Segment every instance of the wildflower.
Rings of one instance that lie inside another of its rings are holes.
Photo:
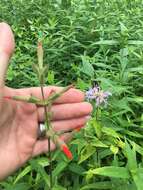
[[[99,86],[96,86],[90,89],[86,92],[86,99],[89,100],[95,100],[96,102],[96,106],[98,107],[102,104],[106,105],[105,106],[107,105],[107,101],[108,97],[112,95],[109,91],[105,91],[101,90]]]
[[[66,144],[62,144],[61,148],[65,155],[71,160],[73,157],[71,152]]]

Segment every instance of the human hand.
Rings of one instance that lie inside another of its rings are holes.
[[[0,92],[0,116],[1,114],[0,123],[0,179],[3,179],[9,175],[28,161],[32,157],[44,153],[48,151],[48,142],[45,138],[44,140],[38,139],[38,131],[39,123],[45,121],[44,114],[44,107],[38,107],[33,104],[3,99],[3,96],[12,96],[16,95],[21,96],[28,96],[32,95],[39,98],[42,98],[40,88],[38,87],[22,89],[15,89],[9,88],[5,86],[4,81],[9,60],[14,50],[15,44],[13,34],[9,26],[5,23],[0,23]],[[92,106],[88,103],[84,101],[84,94],[80,91],[75,89],[71,89],[65,93],[59,98],[55,102],[52,106],[51,110],[52,114],[52,125],[55,131],[70,131],[80,126],[84,126],[92,110]],[[63,88],[59,87],[52,86],[44,88],[46,99],[52,90],[58,92]],[[60,138],[61,138],[65,141],[71,140],[71,132],[63,134]],[[55,149],[55,145],[51,142],[51,149],[54,150]]]

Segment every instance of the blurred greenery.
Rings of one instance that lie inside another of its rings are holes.
[[[74,158],[70,163],[59,150],[53,153],[53,169],[55,186],[52,190],[88,190],[92,189],[121,190],[142,190],[143,184],[143,82],[143,0],[49,0],[0,0],[0,21],[4,21],[10,24],[14,32],[16,41],[16,49],[11,61],[7,78],[7,85],[16,88],[40,85],[35,74],[32,70],[32,64],[37,62],[36,55],[36,48],[38,36],[43,34],[44,54],[44,60],[45,64],[49,64],[49,71],[46,80],[46,85],[65,85],[73,83],[80,89],[84,91],[88,90],[92,85],[96,84],[100,85],[103,90],[109,90],[112,94],[107,107],[101,107],[98,113],[98,122],[96,119],[96,106],[91,119],[88,123],[86,128],[77,133],[74,139],[71,143],[71,148]],[[48,189],[49,179],[48,172],[48,158],[42,154],[42,156],[32,160],[24,167],[4,181],[0,183],[1,189],[11,190],[27,190],[32,189],[39,190]]]

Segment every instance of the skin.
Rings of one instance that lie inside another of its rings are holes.
[[[44,122],[44,111],[43,107],[38,107],[33,104],[25,103],[12,100],[4,99],[3,96],[14,96],[12,95],[29,96],[31,95],[41,98],[41,92],[39,87],[30,88],[22,89],[13,89],[5,86],[4,81],[10,58],[14,50],[15,45],[14,38],[13,34],[9,25],[5,23],[0,23],[0,117],[0,180],[2,180],[11,174],[16,170],[26,163],[29,159],[35,156],[39,155],[48,151],[48,143],[46,139],[40,140],[37,138],[38,134],[38,122]],[[55,131],[66,131],[67,133],[60,136],[65,142],[71,140],[71,133],[67,132],[79,126],[84,126],[89,118],[89,116],[92,111],[92,106],[88,103],[84,101],[84,93],[76,89],[70,89],[68,92],[64,93],[61,97],[56,100],[51,109],[52,113],[52,125]],[[48,97],[51,91],[61,91],[62,87],[49,86],[44,88],[45,93],[45,97]],[[57,147],[51,142],[51,149],[53,150]]]

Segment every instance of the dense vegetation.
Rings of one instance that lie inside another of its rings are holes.
[[[32,69],[32,64],[37,62],[36,57],[36,51],[37,39],[40,32],[44,33],[44,47],[45,53],[44,60],[46,64],[49,64],[49,71],[47,77],[47,85],[65,85],[73,83],[80,89],[85,91],[97,83],[104,91],[110,91],[112,94],[106,107],[102,106],[97,109],[93,101],[93,105],[95,108],[91,119],[88,123],[87,127],[76,135],[71,143],[71,149],[75,159],[69,162],[60,151],[53,152],[53,175],[55,183],[54,190],[88,190],[92,189],[121,190],[142,190],[143,186],[143,81],[143,2],[139,0],[48,0],[0,0],[0,21],[6,21],[11,25],[15,34],[16,44],[16,49],[9,68],[7,80],[7,85],[15,88],[19,88],[29,86],[37,86],[39,83]],[[48,157],[44,155],[34,159],[30,160],[28,164],[6,180],[0,183],[0,188],[8,190],[31,190],[29,189],[39,190],[48,189],[49,180],[48,171]]]

